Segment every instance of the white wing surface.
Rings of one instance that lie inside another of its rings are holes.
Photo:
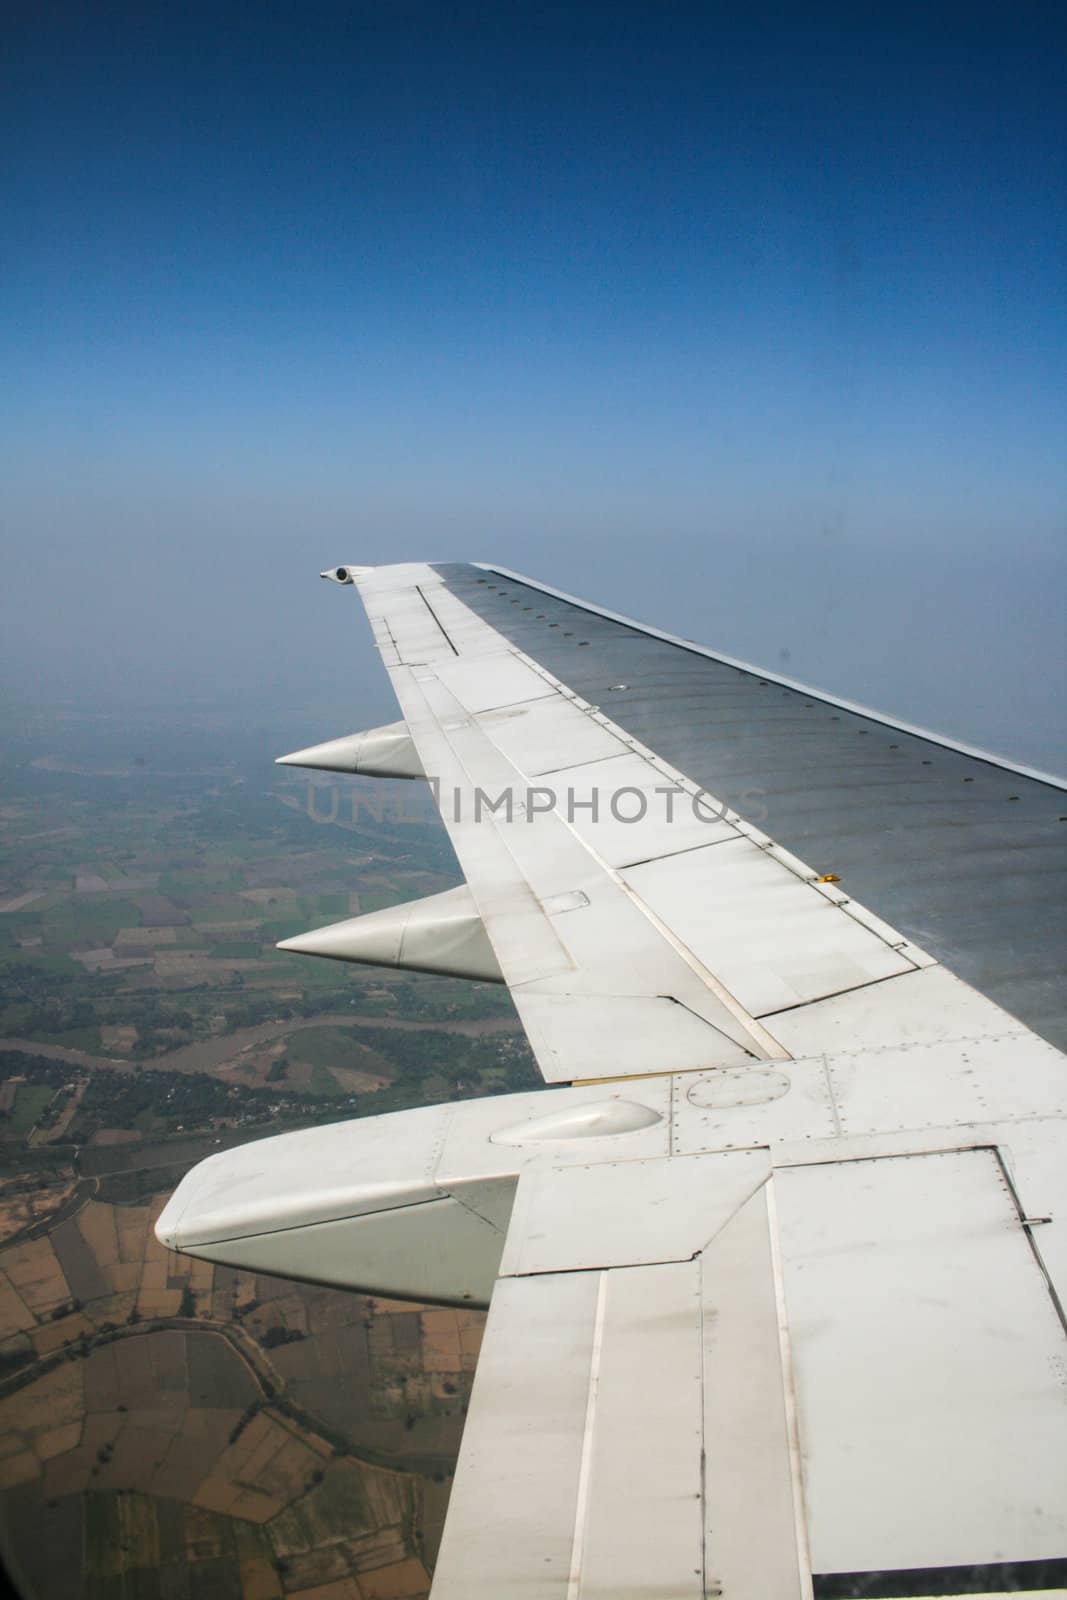
[[[216,1156],[188,1176],[158,1224],[166,1243],[219,1261],[397,1294],[491,1307],[433,1592],[434,1600],[669,1600],[1067,1593],[1067,1276],[1061,899],[1051,884],[1063,847],[1063,785],[745,668],[493,569],[414,565],[324,573],[360,589],[404,722],[297,753],[291,763],[430,779],[466,881],[460,890],[287,940],[293,950],[506,981],[547,1085],[545,1093],[465,1103],[297,1134]]]

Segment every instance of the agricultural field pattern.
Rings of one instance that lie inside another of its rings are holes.
[[[283,1130],[444,1100],[539,1086],[506,990],[278,954],[276,940],[317,925],[450,887],[459,877],[445,837],[416,786],[319,779],[270,764],[286,733],[254,734],[192,716],[183,726],[145,716],[138,726],[43,713],[5,737],[0,806],[0,1553],[17,1586],[33,1600],[420,1600],[428,1591],[482,1331],[483,1316],[301,1285],[178,1257],[157,1244],[152,1224],[182,1173],[213,1150]]]

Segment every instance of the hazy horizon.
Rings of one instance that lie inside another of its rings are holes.
[[[312,17],[292,6],[85,14],[63,3],[14,27],[3,116],[12,167],[3,219],[3,659],[8,718],[25,706],[62,705],[121,716],[154,706],[302,727],[310,740],[394,718],[396,707],[357,604],[316,579],[325,564],[420,559],[492,561],[711,647],[1031,765],[1067,772],[1064,641],[1067,339],[1063,16],[1052,7],[899,9],[879,20],[830,7],[742,15],[712,6],[322,8]]]

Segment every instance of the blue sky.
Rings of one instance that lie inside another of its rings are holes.
[[[6,673],[11,693],[121,705],[131,697],[321,707],[323,737],[391,706],[362,632],[313,576],[335,560],[492,559],[891,711],[1044,764],[1065,765],[1062,722],[1067,288],[1065,21],[1060,7],[722,7],[665,3],[612,5],[26,6],[9,39],[2,113],[10,165],[1,217]]]

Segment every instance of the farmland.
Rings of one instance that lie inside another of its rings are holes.
[[[437,824],[380,819],[268,761],[271,753],[209,729],[128,731],[105,722],[57,738],[45,719],[13,740],[0,788],[0,1535],[5,1559],[33,1597],[260,1600],[328,1593],[352,1600],[417,1600],[426,1595],[483,1327],[479,1313],[413,1306],[271,1279],[170,1254],[154,1239],[153,1222],[182,1171],[214,1149],[283,1129],[538,1083],[506,991],[278,955],[274,942],[301,929],[451,886],[458,874]]]

